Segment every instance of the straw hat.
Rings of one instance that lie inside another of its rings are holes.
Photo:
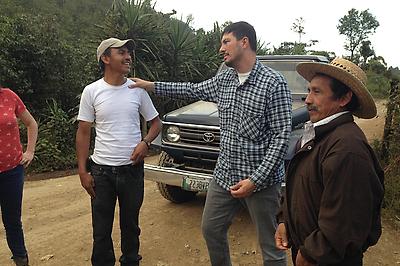
[[[342,58],[336,58],[329,63],[330,64],[313,62],[300,63],[296,68],[297,72],[307,80],[311,81],[316,74],[320,73],[331,77],[340,81],[351,89],[352,91],[357,97],[359,104],[359,108],[353,112],[355,116],[366,119],[375,117],[377,113],[376,105],[366,86],[367,81],[367,77],[363,70],[352,62]]]

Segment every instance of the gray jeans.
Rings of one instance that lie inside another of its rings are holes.
[[[262,252],[264,266],[286,266],[286,252],[276,249],[275,244],[274,235],[277,227],[276,216],[279,207],[280,191],[280,185],[275,185],[261,191],[254,193],[250,196],[242,199],[233,198],[229,191],[225,190],[212,180],[208,189],[207,196],[202,219],[202,230],[207,246],[212,266],[231,266],[227,232],[237,211],[243,206],[246,206],[253,222],[255,224],[259,242]]]

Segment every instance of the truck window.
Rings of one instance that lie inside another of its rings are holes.
[[[279,61],[261,61],[262,63],[283,74],[286,79],[288,83],[288,85],[292,92],[292,94],[307,94],[308,82],[301,76],[296,72],[296,67],[298,63],[299,62]]]
[[[284,75],[288,83],[288,87],[290,88],[293,95],[297,98],[300,98],[307,94],[308,85],[308,81],[307,81],[301,76],[297,73],[296,68],[297,64],[305,60],[300,61],[288,60],[260,60],[261,63],[268,66]],[[227,68],[226,64],[221,64],[221,65],[218,71],[219,72]]]

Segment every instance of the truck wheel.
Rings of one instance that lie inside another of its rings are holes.
[[[157,182],[157,185],[161,195],[166,199],[172,202],[177,203],[181,203],[193,200],[196,196],[197,192],[183,190],[183,189],[177,186],[168,185],[166,184]]]
[[[158,182],[157,181],[157,186],[159,190],[161,195],[166,199],[172,202],[177,203],[181,203],[189,201],[194,199],[197,193],[197,192],[183,190],[181,187],[175,186],[170,185]],[[161,166],[166,166],[164,167],[172,166],[173,162],[173,158],[165,152],[161,152],[158,165]]]

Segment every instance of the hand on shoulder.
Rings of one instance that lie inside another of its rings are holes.
[[[140,79],[138,78],[128,78],[134,82],[134,84],[130,85],[129,88],[142,88],[149,92],[154,90],[155,87],[154,82],[149,81]]]

